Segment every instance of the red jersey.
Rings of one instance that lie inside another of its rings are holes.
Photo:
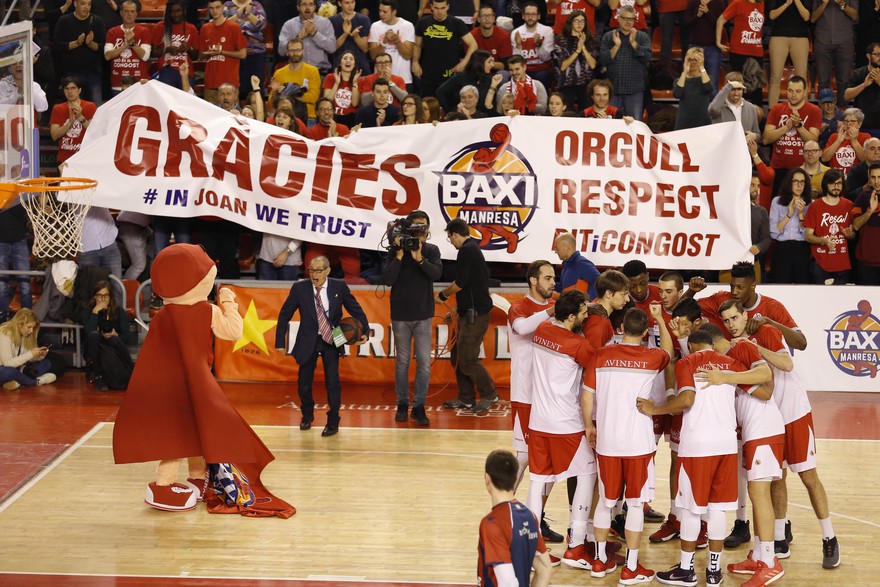
[[[350,80],[341,79],[335,94],[332,99],[334,104],[335,111],[335,115],[347,115],[356,113],[358,108],[353,105],[353,86]],[[335,81],[335,73],[328,73],[325,77],[322,86],[324,90],[333,88]]]
[[[779,301],[756,292],[756,302],[750,307],[744,307],[750,318],[761,316],[765,317],[794,330],[800,330],[798,326],[784,306]],[[712,295],[698,300],[705,317],[720,326],[729,339],[730,336],[720,318],[719,309],[724,302],[734,298],[729,291],[719,291]]]
[[[836,206],[829,205],[821,198],[811,203],[807,210],[803,223],[804,229],[813,229],[814,235],[818,237],[830,236],[836,246],[834,250],[830,250],[823,244],[819,245],[810,244],[812,256],[820,267],[827,272],[837,272],[851,269],[848,240],[843,233],[843,229],[851,227],[853,218],[853,202],[842,196]]]
[[[83,125],[79,120],[75,120],[65,135],[59,138],[58,143],[59,148],[57,156],[58,163],[64,162],[74,154],[79,151],[86,130]],[[64,102],[53,107],[50,119],[50,125],[57,125],[62,126],[70,119],[70,110],[68,102]],[[81,100],[82,116],[88,120],[93,118],[97,108],[96,104],[85,100]]]
[[[370,75],[361,77],[358,82],[358,87],[361,93],[362,94],[372,92],[372,86],[375,80],[378,79],[378,74],[375,73]],[[398,88],[406,89],[406,84],[402,78],[395,75],[391,75],[391,82]],[[388,104],[392,104],[400,106],[400,103],[394,95],[393,92],[389,92],[389,100]]]
[[[512,46],[509,32],[497,26],[493,27],[493,34],[489,37],[484,37],[479,26],[472,29],[471,34],[477,45],[478,49],[488,51],[492,56],[494,60],[499,61],[506,59],[512,56]]]
[[[575,10],[581,10],[585,13],[587,28],[595,35],[596,31],[595,22],[595,7],[585,0],[563,0],[555,7],[555,17],[553,30],[555,35],[561,35],[566,21],[571,13]]]
[[[606,346],[613,340],[615,333],[610,320],[606,317],[598,315],[590,315],[584,322],[582,330],[584,336],[591,344],[596,349]]]
[[[772,398],[768,400],[762,400],[752,395],[740,387],[737,391],[735,402],[737,420],[742,430],[742,440],[745,442],[784,434],[784,424],[778,408]],[[726,354],[750,369],[766,363],[755,346],[745,341],[735,343]],[[754,391],[758,386],[750,386],[750,391]]]
[[[640,301],[631,296],[630,296],[635,306],[643,310],[648,315],[649,325],[649,329],[655,325],[655,321],[650,311],[650,307],[652,303],[661,303],[659,288],[657,285],[649,284],[647,294],[644,300]]]
[[[552,299],[542,303],[527,295],[513,303],[508,310],[508,333],[511,357],[510,362],[510,398],[512,402],[532,404],[532,365],[535,348],[532,344],[532,338],[536,330],[541,323],[550,320],[547,310],[555,304]]]
[[[778,169],[787,169],[802,166],[804,162],[803,153],[803,141],[796,128],[792,128],[787,133],[780,137],[774,142],[771,160],[771,167]],[[805,127],[810,128],[821,128],[822,120],[822,114],[819,107],[808,102],[804,102],[798,112]],[[792,115],[792,109],[788,102],[781,102],[771,108],[766,123],[778,128],[782,127]]]
[[[514,499],[510,501],[497,504],[481,521],[479,529],[478,560],[478,584],[485,586],[499,585],[494,570],[495,565],[508,564],[513,565],[514,571],[521,584],[528,584],[532,564],[536,552],[544,553],[546,549],[540,529],[540,525],[534,514],[522,503]]]
[[[789,424],[811,412],[811,407],[805,387],[794,371],[784,371],[770,365],[774,376],[774,388],[772,398],[777,406],[785,424]],[[764,324],[749,339],[774,353],[790,355],[789,349],[783,339],[781,331],[772,325]]]
[[[609,104],[606,106],[605,111],[606,117],[612,119],[617,118],[618,108],[613,106]],[[584,110],[583,114],[584,118],[597,118],[595,110],[592,105]]]
[[[303,135],[312,140],[321,140],[329,137],[329,126],[325,126],[322,124],[318,123],[313,126],[306,129]],[[350,129],[345,125],[340,123],[336,123],[337,132],[339,137],[344,137],[350,134]]]
[[[722,15],[725,19],[733,22],[733,28],[730,38],[729,49],[730,53],[755,57],[759,59],[763,58],[764,52],[762,41],[762,32],[764,24],[764,2],[750,2],[746,0],[735,0],[727,6]]]
[[[152,47],[152,54],[158,57],[158,68],[168,65],[177,70],[183,62],[187,63],[190,72],[193,72],[192,62],[187,51],[182,52],[175,55],[165,53],[165,35],[164,22],[160,22],[153,28]],[[170,47],[188,47],[197,51],[200,49],[199,31],[195,26],[187,21],[181,24],[172,26],[170,38]]]
[[[115,90],[121,90],[122,76],[132,76],[139,80],[149,78],[148,62],[141,59],[130,48],[126,48],[115,58],[111,62],[111,71],[110,76],[111,88]],[[105,46],[105,50],[119,48],[125,44],[125,31],[121,25],[112,28],[107,32]],[[147,57],[149,57],[150,35],[148,28],[135,23],[133,30],[134,40],[136,45],[145,45],[148,50]]]
[[[849,139],[845,139],[840,145],[829,163],[829,167],[840,169],[847,173],[858,161],[854,147]],[[863,146],[865,141],[871,138],[870,133],[859,132],[857,138],[858,142]],[[827,140],[826,147],[833,144],[838,139],[838,133],[834,133]]]
[[[207,50],[214,46],[220,46],[223,51],[238,51],[247,47],[247,42],[238,24],[225,20],[219,27],[211,21],[202,26],[200,34],[201,51]],[[213,55],[208,58],[205,68],[205,89],[217,89],[222,83],[229,83],[239,88],[239,71],[240,59],[233,58],[222,55]]]

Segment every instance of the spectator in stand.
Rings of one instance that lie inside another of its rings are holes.
[[[853,98],[845,98],[846,83],[850,78],[854,60],[854,24],[858,19],[859,15],[858,6],[860,0],[813,0],[810,22],[815,23],[812,52],[814,56],[819,90],[830,88],[833,64],[835,72],[837,91],[837,103],[844,105]],[[872,0],[861,0],[866,3]],[[833,3],[834,7],[829,6]]]
[[[546,111],[547,105],[547,91],[541,82],[527,75],[526,60],[520,55],[515,55],[509,59],[509,67],[511,78],[509,82],[500,86],[497,100],[501,103],[506,95],[512,95],[514,102],[513,109],[521,114],[540,115]]]
[[[91,0],[74,0],[74,11],[61,17],[56,25],[53,48],[57,55],[61,68],[59,72],[62,76],[76,76],[80,81],[79,88],[86,88],[86,95],[96,106],[102,103],[102,59],[106,32],[104,21],[98,16],[91,14]]]
[[[633,27],[638,30],[648,33],[652,12],[651,2],[648,0],[608,0],[608,6],[611,12],[611,17],[606,28],[605,32],[611,29],[619,28],[620,24],[619,18],[620,12],[623,7],[631,7],[635,12],[635,20]]]
[[[608,69],[607,75],[614,88],[614,95],[611,102],[618,110],[622,108],[625,114],[641,121],[643,115],[645,82],[647,75],[647,67],[652,55],[650,39],[646,33],[635,28],[636,11],[632,7],[624,6],[618,12],[619,28],[605,33],[600,44],[600,64]]]
[[[303,134],[299,132],[298,120],[295,116],[291,107],[287,105],[283,105],[276,108],[273,124],[278,127],[299,134]]]
[[[704,66],[704,56],[701,49],[692,46],[686,53],[682,72],[673,88],[673,96],[679,100],[678,112],[676,117],[675,130],[679,130],[704,126],[712,124],[709,112],[710,101],[714,84]]]
[[[680,37],[680,47],[684,49],[689,47],[689,31],[686,25],[686,12],[688,5],[688,0],[657,0],[656,4],[661,35],[660,64],[667,64],[671,63],[674,36],[677,30]]]
[[[869,169],[869,186],[856,198],[853,210],[854,219],[852,227],[860,233],[856,251],[857,284],[862,285],[880,285],[880,214],[878,214],[878,198],[880,198],[880,163],[873,163]]]
[[[240,82],[239,70],[241,62],[247,56],[247,42],[238,24],[227,19],[224,15],[224,6],[222,0],[208,0],[208,12],[211,20],[203,25],[200,32],[200,58],[206,60],[204,84],[204,100],[218,105],[218,90],[222,83],[228,83],[238,89]]]
[[[747,141],[757,139],[760,131],[757,110],[755,106],[743,98],[745,87],[741,72],[731,72],[725,75],[726,84],[712,100],[708,107],[708,114],[713,124],[722,122],[739,121],[744,130]]]
[[[563,33],[563,29],[569,17],[574,11],[579,10],[585,14],[586,21],[585,27],[594,37],[596,34],[596,11],[602,4],[601,0],[548,0],[547,6],[555,6],[555,13],[553,29],[554,35],[557,37]]]
[[[344,52],[350,51],[356,60],[356,69],[360,70],[364,75],[371,73],[370,61],[368,53],[369,47],[368,41],[371,27],[370,19],[366,16],[355,11],[356,0],[338,0],[340,12],[333,16],[329,20],[333,28],[336,39],[336,50],[333,58],[338,62]]]
[[[810,0],[769,0],[766,5],[767,15],[772,22],[772,34],[769,44],[770,70],[768,94],[768,102],[771,107],[778,103],[783,70],[786,62],[790,56],[794,69],[794,74],[806,79],[810,45],[808,25],[810,17],[810,10],[805,4]]]
[[[622,118],[622,111],[616,107],[608,104],[613,96],[613,87],[610,81],[603,79],[598,79],[590,82],[587,87],[587,93],[590,97],[592,101],[592,105],[583,111],[584,118],[617,119]]]
[[[76,76],[66,76],[61,81],[61,85],[66,101],[53,107],[50,122],[50,134],[52,139],[58,142],[58,149],[57,160],[60,165],[79,150],[86,131],[96,111],[97,107],[95,103],[79,99],[84,86]]]
[[[853,105],[861,109],[865,114],[864,128],[875,137],[880,137],[880,42],[873,42],[867,46],[868,65],[853,71],[846,88],[844,95],[845,102],[852,101]]]
[[[282,57],[287,56],[288,41],[295,39],[302,41],[303,53],[302,58],[304,62],[317,68],[322,76],[329,72],[331,65],[330,57],[336,50],[336,38],[332,25],[329,20],[315,13],[316,7],[315,0],[297,0],[299,15],[283,24],[279,38],[279,45],[278,52]]]
[[[844,111],[843,119],[839,126],[839,132],[830,136],[822,155],[822,161],[829,164],[831,168],[841,169],[846,175],[855,164],[865,160],[865,151],[863,145],[872,135],[860,131],[864,118],[863,112],[857,108],[850,108]]]
[[[471,84],[460,89],[460,100],[457,106],[456,110],[468,120],[484,118],[488,117],[487,113],[477,108],[479,99],[479,89]]]
[[[78,254],[77,263],[80,268],[87,265],[100,267],[108,271],[112,275],[121,280],[123,276],[122,269],[121,253],[116,243],[118,229],[115,220],[107,208],[92,206],[87,213],[83,221],[82,230],[82,251]],[[118,295],[120,302],[122,295]]]
[[[844,285],[849,281],[851,265],[847,241],[853,239],[855,235],[852,225],[853,215],[853,202],[841,196],[843,189],[843,173],[835,168],[825,173],[822,183],[822,196],[810,205],[804,218],[805,236],[806,241],[811,244],[812,261],[810,268],[813,284]]]
[[[843,111],[837,108],[835,92],[828,87],[819,91],[818,96],[819,103],[822,114],[822,124],[820,128],[820,134],[817,142],[821,145],[827,144],[828,138],[833,134],[837,133],[839,121],[843,119]]]
[[[548,108],[545,114],[546,116],[557,117],[561,117],[567,114],[577,116],[575,113],[570,111],[567,107],[564,96],[559,92],[550,92],[548,99]]]
[[[730,65],[733,71],[743,72],[748,59],[752,59],[762,66],[764,54],[764,50],[762,42],[762,32],[764,24],[764,1],[748,0],[733,0],[725,9],[716,22],[716,46],[723,52],[728,52]],[[733,21],[732,31],[729,36],[729,46],[722,44],[722,33],[724,26],[729,21]],[[761,106],[763,101],[762,90],[758,89],[749,96],[750,101]]]
[[[784,284],[805,284],[810,282],[810,248],[805,239],[805,230],[803,224],[807,209],[812,200],[807,173],[801,167],[789,171],[780,186],[780,194],[772,200],[769,217],[770,233],[775,245],[772,266],[772,282]]]
[[[104,48],[104,58],[111,62],[110,78],[111,88],[111,95],[115,97],[122,91],[121,82],[123,76],[132,76],[139,80],[149,78],[148,66],[151,50],[149,30],[145,27],[135,23],[138,12],[138,4],[133,0],[126,0],[121,3],[122,24],[112,28],[107,32],[106,41]]]
[[[123,372],[132,373],[134,366],[127,345],[136,342],[132,339],[125,310],[118,307],[110,291],[110,284],[106,281],[100,281],[95,285],[88,309],[83,312],[82,320],[84,340],[84,356],[87,361],[87,381],[94,377],[95,388],[99,391],[108,391],[110,387],[105,379],[106,371],[114,367],[104,362],[108,356],[107,350],[113,350],[112,356],[123,363]]]
[[[239,65],[239,83],[237,87],[241,88],[241,98],[245,95],[250,85],[250,77],[257,76],[261,86],[265,83],[266,51],[265,31],[267,24],[267,14],[262,4],[256,0],[228,0],[223,5],[224,15],[228,21],[238,25],[246,41],[246,55]]]
[[[721,50],[716,46],[715,39],[716,23],[726,7],[726,0],[689,0],[685,16],[685,26],[689,31],[689,39],[692,47],[698,47],[703,49],[705,66],[713,82],[713,92],[718,93],[715,89],[720,79],[721,68],[723,57]]]
[[[383,79],[377,79],[373,85],[372,92],[374,100],[370,105],[364,106],[359,109],[356,115],[356,123],[365,128],[371,128],[385,126],[391,126],[399,119],[400,113],[400,108],[392,104],[389,104],[389,98],[390,92],[389,83]]]
[[[30,261],[30,249],[27,242],[27,215],[22,205],[14,205],[0,211],[0,270],[10,270],[27,271],[31,270]],[[21,308],[32,308],[33,304],[31,289],[30,275],[11,276],[7,275],[0,275],[0,322],[4,322],[9,319],[11,297],[9,283],[10,277],[14,277],[16,280]]]
[[[546,88],[553,86],[554,66],[552,59],[555,47],[555,36],[551,28],[539,22],[541,11],[537,4],[532,2],[526,2],[523,10],[524,24],[514,30],[511,35],[512,49],[513,55],[522,56],[525,60],[527,72],[531,78],[540,82]]]
[[[122,278],[126,280],[138,280],[147,267],[147,244],[150,233],[150,217],[145,214],[129,211],[121,211],[117,217],[118,240],[122,242],[127,252],[130,263]]]
[[[217,100],[216,105],[222,109],[230,113],[239,114],[241,106],[239,99],[239,90],[232,84],[224,81],[217,90]]]
[[[423,97],[436,95],[437,88],[449,77],[464,70],[472,55],[478,48],[469,27],[455,17],[449,18],[449,4],[447,0],[434,0],[431,5],[431,15],[420,18],[415,28],[415,43],[412,59],[412,72],[419,80],[419,94]],[[459,60],[459,49],[462,42],[465,47],[464,56]]]
[[[412,85],[412,59],[415,42],[415,29],[413,23],[398,16],[398,0],[379,0],[379,7],[380,20],[371,24],[368,40],[369,53],[376,66],[376,71],[378,75],[380,58],[384,61],[387,56],[391,67],[381,77],[397,77],[403,81],[400,90],[404,92],[409,91]]]
[[[752,245],[748,251],[754,258],[756,265],[756,273],[759,275],[763,274],[764,260],[771,243],[771,236],[768,211],[757,202],[760,194],[760,178],[757,171],[753,170],[749,189],[750,197],[751,239]]]
[[[52,383],[56,380],[55,374],[50,372],[51,364],[47,357],[48,347],[38,347],[37,342],[40,322],[31,309],[21,308],[12,319],[0,325],[0,382],[6,390],[15,390],[23,386],[27,387]]]
[[[586,88],[593,76],[597,66],[598,44],[594,36],[587,27],[587,20],[584,12],[580,10],[570,12],[560,34],[556,36],[553,57],[556,75],[556,87],[565,97],[565,102],[578,111],[585,109],[588,103]]]
[[[822,178],[829,167],[823,164],[821,160],[822,149],[820,147],[818,142],[810,140],[804,143],[804,163],[801,167],[808,175],[809,180],[807,184],[811,191],[817,194],[821,192],[821,186]]]
[[[763,137],[764,144],[773,144],[773,152],[770,165],[775,171],[774,193],[778,192],[779,183],[785,176],[787,170],[801,166],[803,162],[803,146],[805,141],[817,140],[821,123],[821,110],[807,101],[806,79],[794,75],[788,82],[787,91],[788,102],[779,103],[771,108],[764,128]]]
[[[402,78],[392,73],[392,59],[390,55],[379,52],[375,59],[375,73],[365,76],[362,75],[359,79],[360,101],[361,105],[366,105],[371,104],[373,100],[372,91],[372,85],[375,80],[380,78],[388,81],[390,90],[389,97],[390,103],[399,106],[402,100],[407,94],[407,88],[409,84],[405,83]]]
[[[493,59],[493,72],[506,74],[507,62],[512,55],[512,48],[510,34],[501,27],[496,26],[496,13],[491,4],[482,4],[478,13],[478,26],[473,29],[471,33],[479,49],[489,52]],[[557,19],[559,17],[557,8]]]
[[[187,63],[190,72],[192,69],[192,61],[198,58],[200,44],[198,29],[192,24],[185,21],[185,9],[182,0],[168,0],[165,10],[164,19],[153,28],[152,49],[151,53],[158,56],[158,65],[160,69],[166,66],[176,69],[180,68],[181,63]]]
[[[495,61],[489,52],[482,50],[477,50],[473,54],[465,70],[450,77],[436,90],[436,96],[445,112],[456,110],[460,100],[462,89],[467,86],[475,87],[479,93],[476,108],[485,114],[492,112],[494,105],[495,92],[501,81],[501,74],[493,74]]]
[[[302,275],[302,242],[295,239],[267,233],[263,233],[257,261],[257,280],[270,280],[293,281],[299,279]],[[330,106],[331,112],[329,117],[332,122],[332,106]]]
[[[360,102],[359,80],[361,73],[360,69],[356,70],[357,60],[353,51],[345,50],[340,56],[336,67],[332,73],[328,73],[323,82],[323,97],[331,100],[335,109],[335,117],[337,121],[350,128],[355,125],[355,118]]]
[[[863,190],[869,189],[869,177],[868,170],[870,166],[876,163],[880,163],[880,139],[873,137],[864,142],[865,160],[852,168],[846,178],[846,194],[849,199],[855,200],[859,193]]]
[[[435,124],[441,121],[441,111],[439,101],[434,97],[431,96],[422,98],[422,110],[423,108],[425,122]]]
[[[121,0],[92,0],[91,14],[98,16],[103,20],[106,30],[119,25],[122,21],[120,13],[122,3]],[[140,4],[137,9],[140,10]]]
[[[306,105],[309,124],[313,124],[316,116],[315,111],[315,105],[321,91],[321,79],[318,68],[303,61],[304,49],[303,41],[296,38],[288,40],[284,53],[288,58],[288,65],[276,70],[270,83],[270,103],[279,93],[284,94],[286,90],[293,90],[298,86],[306,91],[295,92],[292,96],[295,101]]]
[[[240,111],[242,115],[264,122],[266,118],[265,111],[265,105],[262,94],[260,78],[256,76],[251,76],[250,81],[251,92],[245,97],[245,104]],[[250,115],[245,114],[249,111]]]
[[[403,125],[420,124],[426,122],[426,117],[421,98],[415,94],[408,94],[402,102],[401,109],[401,114],[400,119],[393,125]]]
[[[318,100],[316,107],[317,115],[317,123],[303,132],[304,136],[313,140],[320,140],[330,137],[347,137],[351,131],[347,125],[339,122],[333,117],[336,109],[332,101],[328,97],[323,97]]]

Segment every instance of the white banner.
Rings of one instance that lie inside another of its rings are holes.
[[[655,268],[722,269],[747,258],[750,239],[748,192],[750,164],[741,129],[735,122],[654,136],[642,123],[525,116],[363,130],[347,138],[313,142],[273,126],[230,115],[201,100],[155,81],[126,91],[100,108],[90,126],[80,152],[69,160],[63,175],[98,179],[95,205],[167,216],[218,216],[258,230],[304,240],[365,249],[379,248],[389,221],[418,208],[429,213],[436,235],[457,215],[467,220],[489,261],[525,262],[551,257],[554,237],[562,231],[574,231],[581,251],[597,265],[619,266],[636,256]],[[443,239],[435,238],[445,258],[455,258],[455,250]]]

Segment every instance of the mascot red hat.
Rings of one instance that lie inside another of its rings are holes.
[[[154,292],[162,298],[177,298],[193,290],[215,265],[214,261],[210,258],[201,246],[192,244],[178,244],[171,247],[167,247],[158,254],[153,262],[150,273]],[[180,269],[186,267],[186,272]]]

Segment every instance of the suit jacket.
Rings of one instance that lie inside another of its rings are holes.
[[[310,279],[303,279],[294,283],[280,311],[276,331],[276,348],[285,348],[285,336],[289,322],[299,308],[300,314],[300,323],[292,353],[298,364],[302,364],[310,358],[320,335],[313,285]],[[343,306],[362,326],[363,332],[368,332],[369,326],[367,319],[361,307],[343,280],[328,277],[326,284],[329,307],[324,309],[328,312],[331,328],[337,326],[343,317]],[[338,348],[339,355],[343,354],[343,348]]]

